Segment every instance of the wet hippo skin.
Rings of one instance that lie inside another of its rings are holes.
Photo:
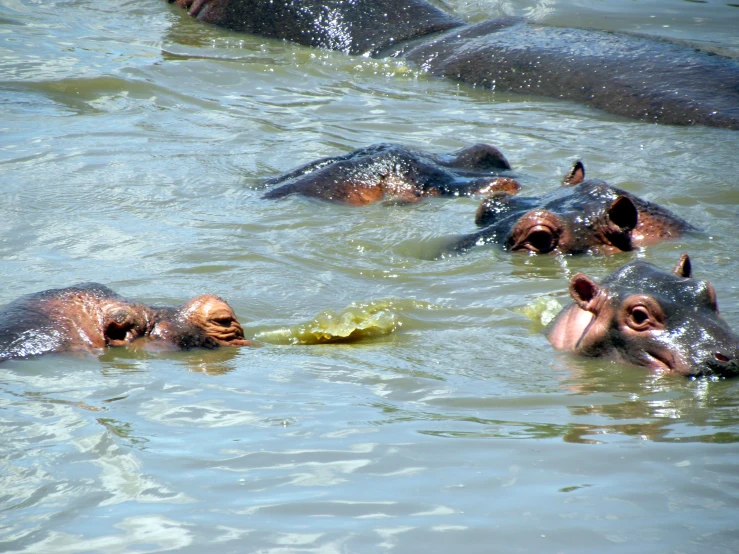
[[[386,47],[409,39],[452,28],[462,25],[461,21],[435,8],[424,1],[414,0],[334,0],[326,1],[304,0],[275,1],[265,0],[167,0],[189,10],[190,15],[203,22],[214,24],[234,30],[262,36],[280,38],[308,46],[321,47],[353,54],[375,53]]]
[[[218,296],[207,294],[196,297],[180,307],[151,307],[122,297],[105,286],[95,283],[86,283],[65,288],[48,290],[20,297],[0,310],[0,360],[38,355],[53,352],[98,352],[109,346],[118,346],[147,341],[157,348],[188,349],[197,347],[214,348],[220,346],[243,346],[251,344],[244,337],[242,328],[229,305]]]
[[[584,180],[584,168],[578,161],[565,179],[565,186],[540,197],[515,197],[502,193],[494,194],[481,202],[476,214],[476,224],[485,228],[459,238],[448,251],[455,252],[464,251],[476,246],[493,243],[502,245],[506,250],[520,250],[538,253],[579,254],[609,254],[626,251],[682,236],[697,229],[667,209],[596,179]]]
[[[512,178],[499,176],[500,172],[510,170],[510,164],[496,147],[484,144],[477,144],[448,155],[428,153],[394,144],[378,144],[356,150],[349,154],[321,159],[265,182],[264,186],[273,187],[262,196],[268,199],[276,199],[295,194],[354,205],[363,205],[382,200],[391,200],[397,202],[415,202],[427,196],[454,196],[478,194],[489,194],[502,191],[515,195],[521,186]]]
[[[580,272],[571,278],[569,289],[574,303],[564,308],[545,331],[548,339],[555,348],[590,357],[600,357],[659,370],[687,375],[707,375],[734,376],[739,374],[739,338],[719,315],[715,290],[709,282],[692,279],[691,263],[688,255],[683,255],[671,274],[645,262],[635,261],[623,266],[598,283]]]
[[[504,18],[468,25],[421,0],[292,0],[288,3],[264,0],[176,0],[199,20],[236,30],[356,54],[402,56],[432,74],[499,91],[518,92],[574,101],[618,115],[654,122],[687,125],[695,124],[739,129],[739,61],[666,40],[624,33],[535,25],[516,18]]]

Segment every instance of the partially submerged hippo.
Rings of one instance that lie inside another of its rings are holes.
[[[545,331],[549,341],[555,348],[590,357],[599,357],[686,375],[709,375],[730,376],[739,374],[739,338],[719,315],[715,290],[709,282],[692,279],[691,263],[688,255],[683,255],[671,274],[643,261],[630,262],[597,283],[581,273],[573,275],[568,289],[575,303],[562,310]]]
[[[257,0],[168,0],[186,9],[198,20],[257,35],[290,40],[305,45],[373,56],[401,56],[413,62],[427,72],[498,91],[510,91],[576,101],[611,113],[652,122],[688,125],[696,124],[739,129],[739,61],[659,38],[592,30],[540,26],[514,18],[501,18],[469,26],[422,0],[293,0],[289,1]]]
[[[464,251],[476,246],[492,243],[500,244],[507,250],[521,250],[537,253],[582,254],[608,254],[630,250],[680,236],[697,229],[668,210],[596,179],[584,180],[584,168],[578,161],[564,181],[567,186],[540,197],[519,197],[498,193],[482,201],[476,215],[476,224],[485,227],[479,231],[462,237],[451,247],[450,251]]]
[[[516,193],[519,189],[518,183],[511,178],[495,176],[501,171],[510,170],[510,164],[496,147],[484,144],[477,144],[448,155],[432,154],[394,144],[378,144],[356,150],[345,155],[321,159],[264,182],[265,186],[279,185],[264,194],[263,198],[274,199],[296,194],[355,205],[364,205],[385,199],[400,202],[415,202],[426,196],[485,194],[501,191]]]
[[[97,352],[108,346],[120,346],[143,340],[150,341],[160,348],[188,349],[197,347],[214,348],[218,346],[243,346],[251,344],[244,337],[242,328],[229,305],[219,297],[208,294],[196,297],[180,307],[150,307],[124,298],[102,285],[95,283],[86,283],[66,288],[49,290],[20,297],[0,310],[0,360],[38,355],[51,352]]]

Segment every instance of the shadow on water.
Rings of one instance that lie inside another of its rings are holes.
[[[102,367],[102,375],[117,376],[138,372],[147,372],[151,370],[149,362],[153,360],[170,361],[177,367],[181,367],[191,372],[209,375],[222,375],[238,369],[238,358],[243,355],[248,355],[249,347],[240,348],[225,347],[212,350],[201,349],[185,352],[157,351],[150,346],[146,348],[125,347],[121,348],[111,348],[99,357]]]

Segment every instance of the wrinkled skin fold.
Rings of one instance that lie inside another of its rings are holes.
[[[653,122],[684,125],[705,125],[739,130],[739,61],[666,40],[624,33],[534,25],[517,18],[500,18],[469,26],[422,0],[292,0],[288,2],[267,0],[176,0],[176,4],[189,10],[190,15],[201,21],[243,32],[356,54],[404,57],[431,74],[498,91],[518,92],[574,101],[617,115]]]
[[[508,194],[497,193],[482,201],[476,213],[476,224],[483,228],[479,231],[461,237],[448,249],[448,253],[465,251],[476,246],[495,243],[513,251],[519,250],[539,254],[610,254],[627,251],[682,236],[687,233],[696,232],[696,228],[667,209],[596,179],[584,180],[584,167],[578,161],[565,179],[565,186],[540,197],[514,197]]]
[[[569,289],[574,303],[564,308],[545,330],[548,340],[556,349],[568,351],[582,356],[604,358],[661,371],[672,372],[688,376],[714,375],[729,377],[739,375],[739,338],[719,315],[716,294],[710,282],[693,279],[690,258],[684,253],[671,274],[643,261],[634,261],[623,266],[598,283],[580,272],[571,278]]]
[[[497,191],[503,191],[514,194],[521,188],[511,177],[501,177],[500,173],[512,169],[509,163],[497,147],[484,144],[477,144],[447,155],[427,153],[395,144],[376,144],[339,156],[320,159],[263,183],[264,187],[273,187],[262,196],[268,199],[276,199],[295,194],[352,205],[365,205],[382,200],[409,203],[431,196],[454,196],[478,194],[490,194]]]
[[[21,358],[55,352],[81,352],[100,353],[104,348],[144,342],[166,349],[214,348],[220,346],[246,346],[251,342],[244,339],[243,330],[229,305],[219,297],[209,294],[198,296],[182,306],[174,308],[151,307],[124,298],[105,286],[95,283],[85,283],[70,287],[39,292],[20,297],[0,310],[0,361],[15,358]]]

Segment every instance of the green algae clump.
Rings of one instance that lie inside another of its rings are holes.
[[[288,328],[265,331],[256,335],[256,340],[274,344],[314,344],[344,342],[352,342],[366,338],[378,337],[392,333],[403,324],[398,318],[398,312],[410,306],[415,306],[419,303],[413,301],[379,300],[363,303],[353,303],[342,311],[337,313],[331,310],[324,310],[311,320]]]
[[[519,310],[518,311],[529,318],[535,323],[545,327],[562,310],[562,306],[559,301],[553,298],[548,298],[542,296]]]

